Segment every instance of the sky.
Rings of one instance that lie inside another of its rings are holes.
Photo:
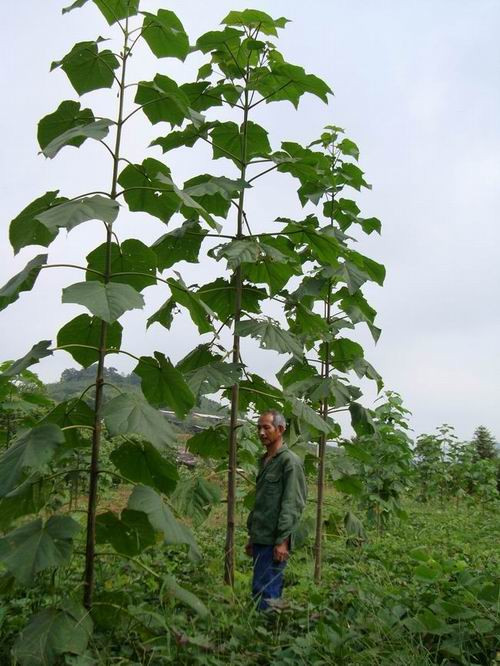
[[[292,20],[280,35],[278,46],[287,59],[326,80],[335,93],[328,107],[314,97],[303,98],[297,112],[287,103],[262,105],[255,120],[267,128],[274,149],[285,139],[309,144],[327,123],[342,126],[361,149],[360,165],[373,188],[356,197],[364,217],[377,216],[382,222],[382,235],[360,239],[358,249],[387,266],[385,287],[368,286],[364,293],[378,313],[377,322],[383,333],[376,347],[365,330],[357,334],[370,361],[383,376],[386,388],[399,392],[411,414],[413,435],[433,431],[441,423],[453,424],[460,439],[469,439],[478,425],[485,425],[500,440],[499,378],[500,374],[499,226],[500,198],[500,44],[498,37],[500,6],[497,0],[351,0],[257,0],[171,1],[142,0],[141,9],[154,12],[161,7],[176,11],[193,43],[201,33],[216,29],[220,20],[232,9],[256,8]],[[65,55],[75,42],[117,36],[116,29],[109,28],[92,2],[64,16],[60,13],[67,2],[28,0],[10,6],[1,68],[3,99],[0,109],[2,136],[0,195],[0,285],[44,249],[29,246],[15,256],[8,242],[8,224],[27,204],[47,191],[58,189],[64,197],[110,188],[111,162],[101,145],[88,140],[81,149],[65,148],[52,162],[37,154],[36,123],[66,99],[78,99],[62,70],[49,71],[51,62]],[[34,288],[0,314],[1,360],[19,358],[41,339],[55,339],[58,328],[84,310],[78,306],[60,304],[61,287],[82,280],[80,272],[69,269],[43,270]],[[156,325],[145,331],[145,321],[169,296],[160,286],[146,289],[146,309],[129,312],[121,320],[125,328],[124,347],[141,356],[158,349],[177,361],[199,342],[198,332],[186,317],[177,318],[170,333]],[[277,216],[304,217],[291,179],[279,174],[261,180],[249,197],[249,213],[256,230],[268,229]],[[91,222],[59,236],[49,249],[50,263],[84,263],[89,251],[104,241],[102,224]],[[145,45],[133,58],[129,80],[150,79],[159,71],[181,82],[192,80],[202,61],[197,53],[183,64],[173,59],[154,60]],[[212,162],[208,148],[171,152],[167,161],[177,183],[204,171],[235,177],[227,160]],[[160,149],[145,150],[151,139],[167,134],[168,125],[154,127],[138,112],[126,127],[123,146],[129,160],[162,159]],[[123,211],[116,226],[121,238],[138,237],[149,244],[168,230],[158,219]],[[244,356],[250,367],[269,378],[287,360],[244,340]],[[46,381],[55,381],[66,367],[76,367],[70,355],[61,351],[32,368]],[[107,89],[82,96],[82,105],[92,107],[96,115],[115,117],[116,97]],[[187,283],[203,283],[219,275],[222,267],[210,261],[201,267],[183,263],[180,269]],[[108,364],[130,373],[135,362],[112,356]],[[363,383],[365,405],[372,406],[377,396],[373,386]]]

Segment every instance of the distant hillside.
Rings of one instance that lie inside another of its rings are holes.
[[[79,370],[74,368],[64,370],[58,382],[46,385],[48,395],[54,400],[58,402],[81,396],[84,392],[95,380],[96,364],[88,368]],[[205,417],[218,416],[221,420],[229,417],[228,407],[202,396],[191,413],[182,421],[175,417],[174,413],[169,413],[168,406],[165,406],[166,418],[188,432],[193,432],[202,427],[214,424],[214,419]],[[112,386],[104,386],[105,398],[109,399],[118,394],[114,387],[124,391],[140,391],[140,377],[132,373],[127,375],[119,373],[115,367],[104,368],[104,382]],[[95,396],[95,388],[93,387],[85,393],[84,400],[91,405]]]

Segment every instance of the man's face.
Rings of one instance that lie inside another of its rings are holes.
[[[281,426],[276,427],[273,423],[273,414],[264,414],[259,417],[258,424],[258,434],[261,441],[266,448],[268,448],[278,440],[281,436],[284,428]]]

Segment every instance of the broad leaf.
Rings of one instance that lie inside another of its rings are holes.
[[[111,25],[120,20],[137,14],[140,0],[92,0],[102,13],[107,21]]]
[[[23,247],[34,245],[40,245],[47,248],[57,235],[57,230],[51,231],[45,226],[37,220],[37,215],[46,211],[52,206],[65,202],[66,198],[57,198],[58,190],[48,192],[31,203],[15,218],[11,222],[9,230],[9,239],[16,255]]]
[[[231,386],[240,380],[241,372],[241,366],[237,364],[229,363],[221,361],[214,361],[186,374],[186,380],[189,386],[195,395],[211,393],[215,393],[222,388]]]
[[[46,116],[39,121],[37,136],[38,142],[42,150],[56,138],[62,135],[69,130],[87,125],[95,120],[92,110],[88,108],[81,109],[80,103],[72,100],[66,100],[61,103],[56,111]],[[85,141],[86,137],[83,136],[74,138],[65,144],[78,147]]]
[[[101,544],[109,543],[116,552],[131,557],[139,555],[146,548],[155,543],[155,533],[145,514],[141,512],[133,511],[129,509],[124,509],[119,517],[111,511],[97,515],[96,520],[96,543]]]
[[[175,489],[179,476],[175,464],[163,456],[149,443],[126,442],[110,454],[110,459],[121,474],[131,481],[152,487],[164,494],[170,495]]]
[[[101,88],[110,88],[113,84],[115,77],[114,72],[119,66],[119,61],[110,50],[98,51],[98,42],[78,42],[67,55],[61,61],[53,62],[50,70],[61,67],[68,77],[73,87],[79,95]]]
[[[95,317],[91,317],[87,314],[83,314],[74,318],[60,329],[57,335],[57,346],[60,348],[66,347],[65,351],[69,353],[77,363],[86,368],[98,361],[99,355],[98,349],[100,344],[100,339],[102,323],[101,319]],[[106,348],[108,352],[120,349],[122,334],[122,327],[120,323],[116,321],[108,325],[106,339]]]
[[[191,390],[181,374],[161,352],[154,352],[155,358],[142,356],[134,370],[135,374],[141,377],[142,390],[149,403],[157,407],[167,407],[173,410],[179,418],[183,418],[193,407],[195,403],[195,398]]]
[[[158,268],[162,270],[169,268],[178,262],[183,260],[192,263],[197,263],[201,244],[206,234],[196,220],[188,220],[182,224],[182,226],[162,236],[153,244],[151,248],[156,254],[157,258]]]
[[[218,278],[213,282],[202,286],[196,293],[217,315],[221,321],[225,321],[231,318],[234,314],[234,306],[236,290],[234,284],[222,278]],[[265,290],[245,282],[242,285],[241,310],[244,312],[257,313],[261,312],[260,302],[268,297]]]
[[[330,345],[333,356],[332,363],[335,368],[343,372],[346,372],[352,368],[356,360],[363,358],[363,349],[360,344],[346,338],[336,338]]]
[[[263,11],[252,9],[246,9],[242,11],[232,11],[220,22],[229,26],[244,26],[260,32],[266,35],[278,36],[276,28],[284,28],[289,21],[283,17],[276,19],[272,19],[272,17]]]
[[[31,290],[39,274],[42,267],[47,261],[48,255],[44,254],[40,254],[33,259],[25,266],[23,270],[8,281],[0,290],[0,310],[4,309],[9,305],[17,300],[21,292]]]
[[[368,410],[358,403],[355,402],[349,405],[349,409],[351,416],[352,427],[358,436],[369,435],[374,433],[376,428],[369,410]]]
[[[221,497],[221,492],[220,487],[200,477],[196,477],[183,480],[178,484],[176,489],[171,498],[171,500],[177,510],[183,515],[191,519],[196,527],[204,522],[210,513],[213,505],[219,504]]]
[[[0,497],[4,497],[16,489],[28,478],[37,473],[42,473],[54,456],[57,450],[64,442],[64,434],[57,425],[48,423],[33,428],[20,435],[15,441],[3,454],[0,459]]]
[[[41,341],[33,346],[31,350],[23,357],[17,360],[13,363],[5,370],[0,375],[0,379],[2,378],[13,377],[21,373],[33,364],[38,363],[40,359],[52,355],[53,352],[49,348],[51,344],[50,340]]]
[[[225,218],[229,211],[232,199],[236,199],[242,187],[251,187],[244,183],[224,177],[215,177],[208,174],[202,174],[189,180],[184,183],[184,193],[195,199],[207,212],[217,216]]]
[[[376,311],[370,306],[359,290],[354,294],[349,294],[345,288],[339,291],[337,295],[341,297],[340,304],[343,311],[346,312],[353,323],[365,322],[370,330],[376,343],[380,336],[381,330],[372,324],[376,315]]]
[[[312,426],[317,431],[329,435],[332,431],[332,424],[325,420],[314,410],[301,400],[291,397],[287,397],[287,402],[289,402],[291,406],[293,414],[300,420],[305,422],[308,426]]]
[[[261,248],[258,242],[252,239],[248,239],[244,240],[234,240],[220,247],[214,255],[214,257],[218,260],[223,257],[227,259],[227,265],[229,269],[233,270],[242,263],[255,263],[259,259],[261,252]]]
[[[119,206],[115,200],[99,195],[93,196],[66,202],[60,204],[52,207],[36,216],[36,219],[44,225],[50,232],[54,233],[60,228],[66,228],[68,231],[82,223],[91,220],[101,220],[109,224],[113,223],[117,216],[119,211]]]
[[[206,458],[223,459],[227,457],[228,447],[228,428],[225,426],[218,426],[208,428],[201,432],[197,433],[187,441],[187,448],[194,454]]]
[[[186,286],[180,276],[177,281],[172,278],[167,280],[172,292],[171,300],[176,303],[183,306],[188,310],[192,320],[196,325],[201,334],[209,332],[213,330],[210,320],[215,314],[195,292]]]
[[[189,100],[187,96],[179,87],[176,82],[164,75],[157,74],[152,82],[143,81],[139,83],[134,101],[141,106],[143,111],[153,125],[159,122],[168,122],[173,126],[182,124],[185,119],[189,118]]]
[[[79,147],[88,137],[97,140],[101,140],[106,137],[109,131],[109,127],[114,124],[113,121],[106,119],[99,119],[84,125],[83,124],[72,127],[56,137],[42,149],[44,156],[51,159],[55,157],[62,148],[68,145]]]
[[[188,545],[191,558],[196,560],[200,558],[200,553],[193,536],[190,530],[184,525],[175,519],[171,511],[162,499],[160,495],[150,488],[145,486],[137,486],[133,491],[128,501],[128,508],[132,510],[142,512],[146,514],[153,528],[163,534],[164,539],[166,544],[184,544]]]
[[[143,11],[144,19],[141,35],[148,44],[152,51],[158,58],[167,57],[176,57],[183,61],[186,57],[189,51],[189,39],[183,28],[182,24],[174,12],[168,10],[160,9],[156,15]]]
[[[170,169],[161,162],[152,158],[147,158],[140,164],[128,164],[119,175],[118,183],[124,188],[124,198],[131,212],[146,212],[166,223],[179,208],[179,200],[171,190],[158,180],[157,175],[161,173],[166,176],[170,176]]]
[[[237,165],[241,164],[244,157],[246,162],[258,157],[267,157],[271,152],[271,147],[269,143],[267,131],[263,128],[252,121],[248,121],[246,131],[246,145],[245,156],[243,153],[243,126],[239,127],[236,123],[232,122],[219,123],[211,132],[211,137],[213,148],[213,157],[216,159],[224,157],[233,160]]]
[[[136,434],[148,441],[161,451],[167,446],[175,445],[175,436],[168,422],[160,412],[149,405],[139,393],[122,393],[105,404],[102,412],[105,423],[111,436]]]
[[[0,560],[19,582],[27,585],[33,582],[35,574],[46,569],[57,567],[68,562],[72,551],[72,540],[76,533],[80,530],[80,526],[71,517],[54,515],[43,525],[41,518],[18,528],[0,539]]]
[[[240,392],[240,411],[246,411],[251,404],[257,412],[262,412],[270,408],[282,410],[283,406],[283,395],[281,391],[268,383],[256,374],[251,374],[245,380],[240,382],[239,386]]]
[[[157,179],[165,185],[177,198],[180,210],[185,216],[190,218],[195,215],[202,217],[208,224],[211,228],[220,229],[220,225],[214,220],[209,212],[194,198],[189,194],[188,190],[183,190],[177,187],[170,177],[166,176],[162,173],[157,173]]]
[[[127,239],[119,245],[111,243],[109,247],[110,257],[110,281],[129,285],[138,291],[156,284],[156,273],[157,259],[155,253],[138,239]],[[89,270],[86,275],[86,279],[104,281],[103,277],[91,271],[105,272],[106,266],[108,249],[107,244],[102,244],[90,253],[87,257],[88,266]]]
[[[243,337],[249,336],[259,340],[261,348],[278,351],[280,353],[287,353],[291,354],[300,359],[303,355],[302,345],[296,337],[281,327],[281,325],[274,323],[269,319],[265,321],[245,320],[240,321],[236,329],[236,333]]]
[[[51,485],[40,480],[29,482],[24,483],[17,489],[0,500],[0,531],[5,532],[11,525],[16,520],[21,517],[37,513],[46,505],[50,498],[51,492]]]
[[[85,652],[92,633],[93,626],[88,611],[71,600],[65,600],[56,608],[46,608],[32,617],[15,642],[13,649],[13,656],[23,666],[37,666],[57,663],[63,654],[81,655]]]
[[[361,495],[363,490],[363,481],[359,477],[353,476],[344,476],[340,478],[333,481],[334,487],[341,492],[352,495],[357,496]]]
[[[110,324],[116,321],[126,311],[137,308],[141,309],[144,305],[144,300],[141,294],[127,284],[117,283],[104,283],[94,281],[90,282],[80,282],[63,289],[62,303],[76,303],[84,306],[94,315]]]
[[[68,426],[84,426],[89,433],[88,427],[94,427],[94,412],[83,399],[74,398],[60,403],[44,417],[41,423],[51,423],[57,425],[62,429]],[[82,446],[89,446],[89,440],[82,440],[80,432],[77,428],[72,427],[64,432],[66,446],[70,448],[77,448]]]
[[[167,575],[162,586],[162,594],[169,597],[177,599],[192,609],[201,617],[207,617],[209,613],[207,608],[196,595],[179,585],[173,576]]]

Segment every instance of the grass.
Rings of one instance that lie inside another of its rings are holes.
[[[494,664],[500,661],[495,651],[499,633],[498,585],[499,577],[498,547],[500,528],[498,513],[463,502],[458,505],[422,504],[407,500],[408,522],[393,525],[383,532],[368,530],[368,540],[363,547],[347,547],[341,519],[345,509],[339,494],[331,493],[327,499],[331,513],[325,538],[323,581],[319,587],[313,583],[313,554],[311,536],[292,556],[287,568],[283,607],[271,616],[255,612],[250,598],[251,562],[244,554],[245,529],[237,529],[237,573],[234,591],[222,585],[222,556],[225,527],[224,505],[219,506],[195,533],[204,557],[201,564],[189,562],[182,551],[157,545],[140,559],[151,572],[117,556],[100,558],[94,622],[95,628],[87,658],[66,658],[66,662],[84,666],[92,664],[143,664],[153,666],[172,664],[294,665],[403,666]],[[4,621],[4,655],[15,634],[54,586],[46,574],[28,594],[11,595]],[[166,574],[174,575],[180,585],[197,596],[209,610],[205,617],[194,611],[189,597],[174,598],[161,583]],[[59,586],[71,593],[72,586],[79,586],[81,572],[71,567],[60,574]],[[127,496],[124,487],[115,488],[101,505],[103,509],[123,507]],[[313,516],[314,504],[309,502],[305,518]],[[240,513],[239,524],[244,525],[245,513]]]

